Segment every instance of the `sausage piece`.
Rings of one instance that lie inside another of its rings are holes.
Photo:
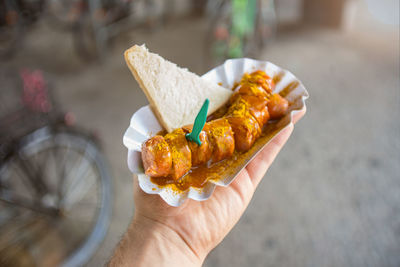
[[[145,174],[152,177],[160,177],[167,176],[170,172],[172,165],[172,157],[171,150],[169,146],[163,136],[157,135],[147,140],[143,145],[142,143],[142,158]]]
[[[272,78],[269,76],[263,71],[255,71],[255,72],[248,74],[244,74],[239,84],[240,85],[257,85],[264,89],[266,93],[270,94],[274,89],[275,85]]]
[[[251,115],[249,115],[242,117],[229,117],[227,118],[231,126],[234,133],[235,147],[237,151],[246,151],[251,148],[255,141],[261,134],[261,130],[258,123]]]
[[[287,112],[289,104],[287,100],[278,94],[276,93],[270,97],[270,101],[268,103],[268,109],[271,119],[278,119],[285,115]]]
[[[268,107],[267,106],[268,102],[266,99],[254,96],[248,95],[241,95],[242,99],[249,104],[249,111],[251,115],[255,118],[261,129],[263,126],[268,120],[270,116],[268,111]]]
[[[195,143],[196,142],[188,141],[188,143],[191,153],[191,158],[192,166],[197,166],[206,163],[211,157],[213,151],[211,145],[209,141],[208,135],[205,130],[202,130],[199,135],[199,138],[201,142],[200,146]],[[192,130],[193,125],[189,125],[183,127],[184,132],[187,133],[191,132]]]
[[[256,96],[248,94],[243,95],[241,94],[237,94],[232,97],[233,100],[232,105],[236,105],[236,107],[228,109],[230,113],[234,112],[239,113],[233,109],[238,110],[237,104],[241,105],[242,100],[243,101],[247,103],[247,105],[239,108],[247,109],[250,114],[254,117],[259,124],[260,128],[264,127],[263,126],[268,120],[270,116],[269,115],[267,104],[268,104],[268,100],[262,96]],[[237,115],[241,116],[241,114]]]
[[[171,150],[172,160],[172,168],[170,174],[173,179],[177,180],[189,171],[191,167],[191,152],[189,148],[188,143],[185,136],[185,132],[181,129],[177,129],[172,132],[164,136],[165,140],[168,144]]]
[[[255,84],[246,84],[239,86],[235,93],[231,98],[230,104],[231,103],[233,103],[238,95],[244,95],[255,96],[266,99],[267,100],[269,96],[268,95],[268,94],[262,87],[258,86]]]
[[[241,151],[245,151],[249,149],[253,144],[257,138],[261,135],[261,128],[258,122],[253,116],[250,111],[251,107],[249,103],[244,100],[243,97],[238,97],[234,103],[230,107],[226,115],[225,116],[231,126],[234,133],[235,145],[236,150]]]
[[[229,157],[233,154],[235,147],[235,143],[234,134],[232,128],[227,119],[223,118],[214,120],[205,124],[203,129],[208,133],[210,143],[212,147],[212,151],[211,162],[217,162],[224,159]]]

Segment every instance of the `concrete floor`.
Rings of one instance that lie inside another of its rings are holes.
[[[260,185],[248,209],[234,229],[206,260],[204,266],[400,266],[400,134],[399,29],[379,24],[366,11],[364,6],[360,4],[354,29],[346,32],[314,28],[282,34],[260,55],[260,59],[271,61],[290,70],[303,81],[311,96],[307,102],[308,112],[305,118],[298,124],[291,138]],[[203,19],[174,21],[162,29],[151,33],[137,31],[126,34],[117,39],[114,47],[102,65],[81,63],[71,49],[70,40],[64,35],[43,30],[43,25],[29,36],[24,50],[9,65],[40,67],[50,73],[64,107],[77,115],[78,123],[98,131],[104,143],[104,149],[112,168],[115,187],[115,198],[112,222],[104,242],[87,266],[100,266],[106,262],[129,222],[134,210],[131,187],[132,179],[126,164],[126,150],[122,144],[122,137],[132,113],[148,102],[123,62],[122,51],[135,43],[146,43],[150,49],[175,62],[200,74],[206,72],[202,65],[202,47],[206,24]]]

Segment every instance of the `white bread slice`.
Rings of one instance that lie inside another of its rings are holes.
[[[187,70],[179,67],[175,64],[164,59],[159,55],[149,52],[145,45],[140,46],[135,45],[124,52],[124,56],[127,64],[139,85],[146,95],[152,109],[165,129],[170,132],[174,129],[193,123],[197,114],[206,98],[210,99],[208,114],[210,114],[226,103],[232,94],[232,91],[206,80]]]

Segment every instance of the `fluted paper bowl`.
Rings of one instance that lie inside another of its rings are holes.
[[[251,148],[251,152],[243,163],[235,168],[230,174],[218,180],[211,180],[207,182],[203,188],[199,188],[191,187],[182,193],[167,186],[161,187],[151,181],[149,177],[144,174],[141,157],[141,146],[143,142],[163,129],[156,117],[148,105],[141,108],[132,115],[129,126],[124,135],[123,140],[124,145],[128,148],[128,166],[132,173],[137,175],[140,187],[145,192],[149,194],[159,194],[163,200],[172,206],[180,206],[186,199],[190,198],[199,201],[203,201],[209,198],[212,194],[216,186],[227,186],[234,180],[237,175],[260,150],[276,135],[292,123],[293,115],[298,112],[306,109],[305,101],[308,97],[308,92],[300,81],[291,73],[269,62],[256,60],[245,58],[228,60],[223,64],[211,70],[201,77],[220,84],[224,87],[231,89],[235,82],[239,82],[244,73],[249,73],[258,70],[263,70],[271,77],[280,76],[280,80],[276,84],[274,92],[280,92],[289,85],[293,85],[290,91],[285,97],[290,103],[289,112],[285,117],[281,118],[277,124],[277,130],[262,143],[257,143],[255,149]]]

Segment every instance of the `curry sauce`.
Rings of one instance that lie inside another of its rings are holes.
[[[161,187],[167,187],[179,193],[193,187],[200,190],[211,180],[216,182],[221,181],[237,174],[244,165],[270,140],[280,131],[280,120],[269,120],[260,130],[261,132],[260,137],[256,139],[254,143],[248,151],[240,152],[235,149],[234,153],[229,157],[217,162],[210,160],[208,162],[201,165],[192,167],[182,176],[177,179],[172,175],[164,177],[150,177],[151,181]],[[279,95],[285,98],[287,96],[294,90],[296,89],[299,84],[298,82],[292,82],[280,91]],[[223,117],[225,113],[230,110],[226,105],[209,116],[208,121],[217,119]],[[247,112],[248,107],[244,108],[246,104],[240,103],[230,112],[236,115],[242,116]],[[282,79],[283,73],[279,73],[271,80],[276,84]],[[254,77],[246,76],[248,74],[245,74],[241,81],[247,81]],[[293,103],[289,103],[289,111]],[[240,84],[235,84],[234,89]],[[162,136],[165,132],[158,133]]]
[[[268,120],[269,116],[263,116],[263,114],[253,112],[256,107],[266,105],[262,101],[271,99],[272,104],[273,95],[273,85],[279,83],[285,73],[279,73],[272,78],[266,79],[265,73],[261,71],[257,71],[250,74],[244,74],[240,82],[234,85],[233,90],[240,88],[233,95],[228,103],[212,114],[207,119],[208,123],[203,130],[207,132],[210,138],[213,138],[214,148],[211,156],[198,147],[193,147],[193,144],[185,145],[186,141],[182,129],[178,129],[169,134],[164,131],[157,134],[165,137],[166,142],[171,146],[171,153],[173,157],[172,171],[167,176],[159,177],[150,177],[151,181],[161,187],[167,187],[177,192],[185,191],[191,187],[201,190],[210,180],[217,182],[222,181],[226,179],[230,181],[251,159],[254,156],[278,133],[281,128],[280,123],[282,117],[274,117],[280,119],[272,120]],[[246,147],[242,145],[246,143],[238,138],[237,133],[242,133],[240,129],[254,129],[250,134],[256,137],[252,144]],[[227,119],[232,128],[235,133],[235,144],[229,152],[226,147],[223,147],[224,141],[229,148],[227,140],[229,136],[228,131],[223,126]],[[279,95],[282,99],[287,97],[290,93],[298,87],[299,82],[295,81],[290,83],[280,91]],[[241,120],[236,132],[234,127],[235,119],[248,118],[253,118],[248,122],[253,122],[254,118],[258,121],[248,126],[245,119]],[[190,165],[190,150],[193,152],[192,157],[194,162],[202,163],[198,166]],[[288,112],[294,102],[289,102],[286,106]],[[263,88],[261,91],[252,85],[257,84]],[[254,96],[259,97],[260,101],[251,101]],[[199,156],[202,150],[204,154],[203,158]],[[182,138],[176,138],[177,133]],[[184,126],[184,131],[189,131]],[[220,153],[228,153],[227,156]],[[240,147],[245,147],[245,149],[240,149]],[[264,89],[267,94],[263,93]],[[241,95],[237,94],[241,91]],[[220,135],[217,131],[221,131]],[[282,113],[282,116],[287,113]],[[208,140],[203,139],[204,142]]]
[[[279,127],[277,125],[278,121],[270,122],[264,127],[261,137],[257,139],[255,143],[251,149],[245,152],[241,152],[235,151],[233,155],[229,158],[212,164],[205,164],[200,166],[192,167],[188,173],[176,181],[171,177],[150,177],[151,181],[161,187],[168,187],[174,191],[179,192],[185,191],[190,187],[199,188],[199,189],[203,188],[208,181],[212,180],[217,182],[237,172],[238,168],[243,165],[246,160],[261,146],[266,143],[279,131]]]

